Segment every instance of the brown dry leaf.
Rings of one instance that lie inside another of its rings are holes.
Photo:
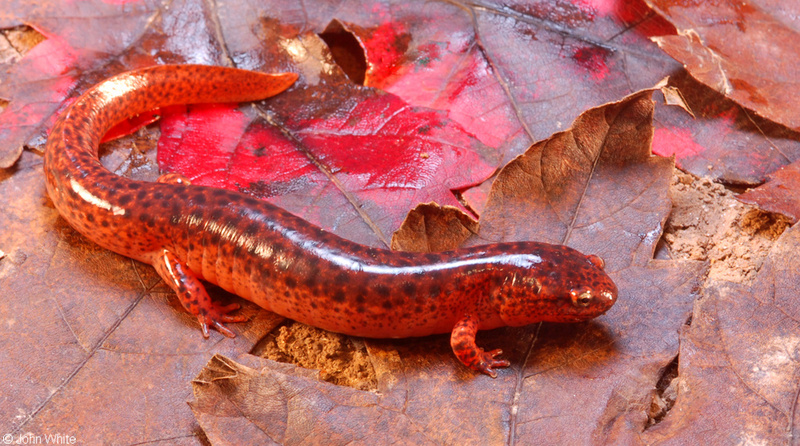
[[[414,252],[435,252],[451,250],[457,248],[478,231],[479,223],[456,207],[448,206],[441,206],[435,203],[428,203],[419,205],[409,212],[399,229],[393,234],[391,248],[394,250]]]
[[[416,425],[403,413],[381,405],[381,397],[377,394],[329,384],[318,380],[306,370],[265,360],[260,371],[237,363],[221,355],[215,355],[192,384],[197,399],[189,404],[208,438],[214,445],[314,444],[386,443],[387,438],[401,439],[406,444],[434,444],[427,436],[424,427]]]
[[[679,89],[676,86],[668,85],[661,88],[661,91],[664,97],[665,104],[679,107],[689,114],[692,118],[696,118],[694,113]]]
[[[759,444],[792,444],[800,416],[796,408],[799,387],[797,377],[800,372],[800,322],[800,301],[796,298],[800,292],[797,269],[800,258],[800,229],[796,226],[784,233],[775,245],[751,288],[723,281],[707,289],[703,298],[697,301],[691,325],[683,328],[676,404],[661,423],[643,433],[642,440],[648,444],[729,444],[736,443]]]
[[[660,235],[671,206],[667,192],[674,162],[670,159],[652,156],[649,150],[653,134],[652,121],[654,104],[650,97],[653,90],[644,90],[617,102],[591,109],[579,116],[570,130],[558,133],[534,146],[503,168],[495,182],[482,218],[480,233],[470,244],[507,240],[535,240],[569,245],[584,252],[598,254],[606,260],[608,270],[616,271],[631,265],[645,266],[652,256],[654,246]]]
[[[796,162],[781,168],[768,176],[767,182],[759,187],[745,192],[737,197],[743,202],[754,204],[767,211],[783,214],[789,218],[792,224],[800,220],[800,162]]]
[[[683,64],[695,78],[759,114],[796,130],[800,130],[800,66],[797,56],[800,52],[800,25],[791,18],[800,16],[800,3],[793,1],[780,2],[765,0],[745,2],[734,0],[707,2],[692,2],[669,0],[646,0],[649,5],[678,28],[678,36],[663,36],[652,39],[665,51]]]

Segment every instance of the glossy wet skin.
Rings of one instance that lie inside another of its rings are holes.
[[[503,243],[439,253],[405,253],[371,248],[342,239],[268,203],[231,191],[191,185],[179,175],[166,174],[156,184],[135,181],[109,173],[97,160],[97,145],[104,132],[124,118],[164,105],[180,103],[249,101],[276,94],[293,83],[295,75],[273,76],[225,68],[186,65],[155,67],[121,75],[95,86],[61,115],[50,135],[44,162],[48,192],[61,215],[84,236],[111,250],[152,265],[175,291],[186,309],[198,317],[205,334],[209,325],[227,335],[233,335],[222,323],[242,320],[228,314],[236,307],[220,307],[210,300],[199,277],[281,315],[332,331],[367,337],[406,337],[451,332],[451,344],[458,358],[469,367],[494,376],[494,368],[507,366],[509,362],[495,358],[500,351],[485,352],[473,342],[476,330],[546,321],[571,322],[591,319],[607,311],[616,300],[617,290],[596,256],[587,256],[568,247],[531,242]]]

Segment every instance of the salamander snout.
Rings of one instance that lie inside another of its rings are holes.
[[[604,270],[605,262],[597,255],[585,255],[571,248],[560,246],[552,248],[552,261],[532,263],[530,268],[519,271],[499,289],[498,307],[500,316],[507,325],[518,326],[540,321],[557,322],[577,322],[589,320],[601,315],[610,309],[617,300],[618,290],[616,285]]]

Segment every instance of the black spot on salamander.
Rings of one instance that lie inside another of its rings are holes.
[[[391,310],[393,307],[393,305],[391,301],[389,300],[385,300],[381,305],[384,309]]]
[[[94,222],[95,218],[93,214],[92,213],[88,213],[86,216],[86,220],[90,222]]]
[[[193,204],[204,205],[206,204],[206,201],[205,194],[201,193],[196,193],[191,199],[191,200]]]
[[[411,297],[415,295],[417,291],[416,285],[414,283],[410,282],[406,282],[402,284],[401,289],[403,293],[407,296]]]
[[[340,303],[341,303],[345,302],[346,296],[344,291],[340,289],[333,293],[332,298],[335,302]]]
[[[356,302],[359,304],[364,304],[366,303],[366,299],[364,295],[363,294],[359,294],[356,298]]]
[[[120,206],[126,206],[132,201],[133,197],[129,194],[123,194],[117,198],[117,201]]]
[[[390,295],[391,291],[389,287],[385,285],[381,284],[374,286],[374,289],[378,296],[384,297],[388,297]]]
[[[295,288],[297,285],[297,283],[295,279],[291,277],[287,277],[285,280],[285,283],[288,288]]]
[[[335,276],[334,281],[337,285],[342,285],[348,282],[348,277],[347,273],[343,272],[340,272]]]
[[[143,189],[142,189],[137,192],[136,197],[137,201],[140,202],[144,201],[144,200],[147,195],[147,191]]]
[[[316,271],[312,271],[303,282],[304,286],[309,289],[313,289],[317,283],[317,275]]]

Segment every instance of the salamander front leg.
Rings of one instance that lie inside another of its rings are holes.
[[[455,354],[463,364],[472,369],[486,374],[496,379],[496,373],[492,368],[501,367],[508,367],[511,362],[501,359],[495,359],[498,355],[502,354],[502,350],[498,349],[486,352],[475,344],[475,337],[478,330],[479,322],[476,317],[469,315],[465,315],[455,326],[451,334],[451,346]]]
[[[184,263],[168,250],[163,250],[156,259],[153,265],[160,276],[176,293],[185,309],[198,318],[201,326],[203,336],[209,338],[208,327],[210,325],[222,334],[228,337],[235,337],[235,334],[222,324],[230,322],[242,322],[248,319],[244,316],[231,316],[227,314],[240,308],[239,304],[232,304],[225,306],[218,305],[212,301],[203,285]]]

